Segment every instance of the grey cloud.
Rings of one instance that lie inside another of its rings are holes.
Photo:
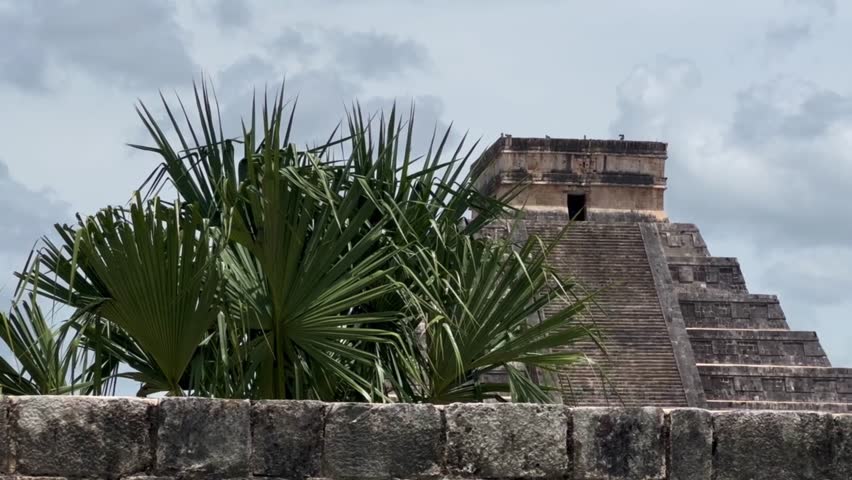
[[[346,110],[359,100],[365,113],[373,113],[381,109],[388,110],[395,100],[400,108],[406,112],[412,101],[418,105],[416,126],[418,140],[431,137],[432,130],[439,120],[444,108],[439,99],[428,96],[379,97],[369,94],[365,89],[364,81],[394,74],[402,74],[414,68],[424,68],[429,60],[425,47],[415,42],[390,35],[371,33],[334,31],[311,25],[285,28],[268,47],[266,55],[253,55],[242,59],[224,69],[216,75],[217,88],[222,99],[223,117],[228,131],[239,133],[239,118],[250,113],[252,93],[256,88],[260,94],[266,84],[274,92],[285,78],[286,92],[291,100],[297,100],[296,121],[294,127],[294,138],[298,143],[309,144],[325,141],[339,123],[345,119]]]
[[[302,145],[313,145],[326,141],[338,125],[345,129],[346,110],[360,101],[363,113],[371,115],[383,110],[387,113],[395,101],[399,111],[406,115],[411,104],[416,105],[416,113],[414,139],[420,153],[424,153],[435,129],[442,133],[448,126],[440,120],[444,110],[443,104],[437,97],[426,95],[406,95],[395,97],[373,95],[365,86],[365,80],[395,72],[402,73],[416,66],[422,67],[426,57],[425,47],[411,41],[392,36],[369,33],[337,32],[311,25],[284,28],[267,47],[267,51],[244,56],[213,75],[213,81],[220,104],[226,137],[238,136],[241,131],[241,119],[250,116],[252,96],[256,93],[258,102],[262,101],[264,88],[274,95],[284,78],[286,99],[297,104],[292,141]],[[367,62],[370,50],[383,56],[379,62]],[[144,138],[140,143],[146,144],[150,141],[140,128],[139,133]],[[341,61],[341,55],[350,57],[347,63]],[[451,140],[458,140],[460,135],[451,135]],[[158,101],[150,101],[153,107]]]
[[[827,248],[803,248],[783,259],[779,259],[768,263],[765,273],[766,278],[774,278],[776,283],[782,291],[791,292],[800,300],[805,299],[824,306],[828,306],[848,302],[848,292],[852,290],[852,277],[846,269],[838,269],[838,265],[852,265],[852,247]]]
[[[20,88],[34,90],[48,88],[62,79],[50,79],[52,71],[70,66],[99,80],[136,87],[157,87],[186,82],[197,68],[181,37],[181,30],[174,17],[174,3],[166,0],[152,0],[144,2],[117,2],[110,0],[65,0],[57,1],[35,0],[31,2],[17,2],[0,12],[0,72],[0,82],[4,81]]]
[[[383,79],[395,74],[427,69],[431,61],[426,47],[412,40],[385,33],[347,31],[333,30],[312,25],[304,25],[298,28],[286,27],[270,44],[270,54],[275,58],[292,61],[311,68],[335,69],[341,73],[361,79]]]
[[[672,163],[671,175],[688,182],[693,193],[700,193],[713,203],[697,205],[694,197],[689,204],[721,224],[746,229],[762,244],[780,246],[852,246],[852,223],[848,222],[848,204],[837,200],[845,197],[852,180],[852,146],[849,135],[852,130],[852,97],[797,82],[775,80],[750,87],[738,95],[736,108],[729,127],[724,130],[717,144],[706,151],[707,158],[698,158],[699,152],[676,147],[675,152],[684,152],[683,164]],[[701,168],[702,162],[710,168]]]
[[[319,36],[320,30],[313,28],[307,28],[297,29],[293,27],[284,27],[268,45],[270,55],[275,58],[296,61],[303,63],[310,63],[311,57],[319,52],[321,39]]]
[[[9,299],[15,283],[13,271],[22,268],[28,254],[39,238],[50,233],[54,223],[68,221],[69,205],[58,199],[49,190],[34,190],[24,185],[13,178],[6,164],[0,159],[0,213],[0,309],[5,309],[5,301]]]
[[[731,138],[740,143],[758,145],[775,140],[780,137],[786,140],[795,139],[806,141],[816,136],[825,135],[832,126],[841,121],[852,119],[852,97],[844,96],[832,91],[822,90],[812,85],[789,78],[780,78],[761,84],[752,86],[737,94],[737,108],[734,114],[731,130]]]
[[[694,75],[688,61],[657,61],[650,64],[637,66],[617,90],[618,115],[612,125],[612,133],[625,133],[630,138],[660,139],[669,142],[668,175],[669,179],[668,210],[673,217],[729,232],[741,231],[741,239],[780,248],[822,245],[833,246],[852,246],[852,222],[848,222],[848,205],[836,199],[844,198],[852,179],[852,97],[792,79],[781,78],[744,88],[735,98],[736,108],[727,123],[705,118],[690,99],[696,95]]]
[[[807,40],[812,36],[812,28],[810,24],[797,21],[771,26],[768,29],[765,36],[766,41],[771,47],[786,51]]]
[[[243,1],[239,0],[216,0],[210,4],[210,11],[214,20],[221,30],[225,30],[236,29],[245,27],[251,22],[253,11],[251,7]]]
[[[835,0],[787,0],[787,4],[797,7],[789,11],[790,18],[778,23],[771,23],[766,29],[764,41],[769,53],[775,55],[786,55],[798,46],[808,41],[836,15],[837,9],[837,4]]]
[[[393,35],[371,32],[338,32],[330,35],[330,39],[336,46],[335,60],[338,66],[346,72],[370,79],[381,78],[404,71],[421,69],[428,65],[429,59],[428,52],[425,47],[411,40],[401,39]]]
[[[296,112],[293,133],[294,142],[305,145],[312,145],[325,141],[337,127],[346,128],[345,121],[346,111],[358,101],[364,115],[374,115],[380,112],[388,113],[395,103],[399,112],[406,115],[413,104],[416,114],[414,132],[414,142],[424,150],[436,128],[442,133],[448,126],[440,120],[445,108],[440,99],[430,95],[390,97],[367,95],[360,84],[352,81],[334,69],[313,69],[286,77],[285,93],[291,102],[296,102]],[[227,130],[235,134],[239,132],[239,119],[250,114],[253,87],[259,89],[258,100],[266,83],[273,93],[280,84],[283,73],[255,58],[222,72],[220,76],[223,85],[229,85],[228,93],[220,96],[228,99],[223,104],[223,121]],[[240,77],[244,73],[249,77]]]
[[[8,251],[19,248],[23,245],[30,245],[42,235],[48,233],[44,226],[49,226],[58,221],[64,220],[63,216],[67,213],[68,206],[65,202],[55,199],[53,193],[47,190],[32,190],[14,179],[5,163],[0,160],[0,204],[3,210],[2,221],[3,226],[0,238],[0,251]]]
[[[818,10],[828,15],[833,16],[837,13],[837,0],[788,0],[789,3],[803,7]]]

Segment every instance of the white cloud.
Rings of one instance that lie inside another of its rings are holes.
[[[677,104],[685,94],[694,90],[701,84],[701,76],[697,67],[690,60],[660,56],[650,63],[637,65],[616,89],[616,99],[618,114],[610,129],[613,135],[624,134],[629,138],[660,138],[667,133],[669,118],[673,110],[677,110]]]

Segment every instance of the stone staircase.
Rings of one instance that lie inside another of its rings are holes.
[[[646,252],[642,234],[638,223],[608,223],[574,222],[551,255],[550,261],[562,275],[577,278],[588,291],[598,291],[587,322],[594,322],[606,336],[607,356],[602,355],[592,343],[582,344],[581,348],[601,368],[577,367],[561,372],[559,378],[565,402],[576,405],[617,405],[640,406],[653,405],[675,407],[688,405],[682,381]],[[527,233],[550,241],[557,236],[569,220],[564,216],[537,216],[529,215],[523,223]]]
[[[564,402],[572,405],[685,406],[725,409],[804,410],[852,413],[852,369],[833,368],[814,331],[791,331],[777,296],[750,293],[736,258],[712,257],[697,228],[690,224],[646,223],[573,222],[548,259],[564,279],[575,279],[589,292],[596,292],[595,303],[581,321],[595,325],[605,335],[606,355],[590,342],[575,345],[591,359],[594,366],[579,366],[560,371],[556,377]],[[552,242],[569,222],[567,215],[529,213],[512,227],[492,225],[490,234],[521,241],[533,234]]]
[[[711,257],[697,227],[689,224],[654,224],[665,253],[668,268],[701,380],[708,408],[717,409],[743,408],[785,410],[816,410],[852,413],[852,369],[833,368],[821,347],[816,332],[791,331],[777,297],[749,293],[737,260],[733,258]]]

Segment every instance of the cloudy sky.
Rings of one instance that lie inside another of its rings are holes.
[[[681,0],[569,2],[329,1],[324,2],[157,0],[141,2],[34,0],[0,0],[0,302],[14,286],[10,273],[21,265],[32,244],[56,221],[69,221],[75,212],[90,213],[107,204],[124,203],[157,161],[124,145],[146,140],[132,105],[137,98],[153,105],[160,90],[185,94],[202,71],[213,80],[226,117],[234,125],[247,110],[252,88],[287,80],[289,94],[299,95],[298,132],[305,141],[326,136],[342,116],[344,105],[357,99],[370,109],[415,101],[421,128],[450,124],[490,144],[502,131],[519,136],[590,137],[658,140],[669,142],[667,209],[674,221],[698,223],[714,255],[739,257],[753,293],[779,293],[792,328],[818,331],[834,365],[852,367],[852,209],[852,63],[843,45],[852,45],[852,7],[836,0],[772,0],[685,2]]]

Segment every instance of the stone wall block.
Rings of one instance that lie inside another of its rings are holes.
[[[166,398],[160,402],[159,425],[156,454],[156,471],[157,475],[178,476],[182,478],[228,478],[248,476],[249,472],[251,406],[248,400],[218,400],[198,398]]]
[[[832,415],[803,412],[745,411],[744,410],[713,413],[713,433],[716,447],[712,461],[716,480],[737,480],[746,478],[756,480],[815,479],[832,479],[831,468],[832,456],[831,433],[833,429]]]
[[[13,454],[11,448],[8,430],[8,417],[9,401],[7,397],[0,396],[0,474],[5,473],[9,473],[11,470]]]
[[[24,396],[9,398],[9,412],[12,442],[16,457],[15,471],[21,475],[113,478],[143,472],[152,467],[152,429],[156,415],[156,401],[116,397]]]
[[[834,474],[834,478],[838,480],[852,478],[852,414],[834,415],[834,429],[832,441],[832,470]]]
[[[664,479],[666,474],[665,459],[665,448],[663,434],[664,421],[662,409],[646,407],[644,408],[578,408],[572,410],[573,424],[573,450],[574,476],[575,480]]]
[[[49,477],[43,476],[27,476],[7,475],[0,475],[0,480],[67,480],[66,477],[62,477],[50,476]],[[134,477],[126,477],[129,478],[136,478]]]
[[[302,478],[319,476],[322,453],[323,433],[327,403],[309,401],[259,401],[253,403],[251,416],[252,434],[251,470],[253,474],[268,477]]]
[[[712,476],[712,448],[713,444],[712,417],[710,412],[706,410],[689,408],[672,410],[668,416],[670,437],[668,467],[670,480],[710,480]]]
[[[449,473],[453,475],[470,475],[481,478],[566,478],[570,472],[570,459],[568,449],[569,420],[566,409],[560,405],[518,404],[499,404],[453,404],[445,408],[447,427],[448,449],[447,458]]]
[[[690,266],[682,266],[678,268],[678,278],[681,283],[691,283],[694,281],[693,270]]]
[[[364,479],[377,478],[417,478],[438,476],[443,472],[445,437],[441,410],[433,405],[415,404],[330,404],[326,419],[322,468],[323,476],[337,479],[354,478]]]

